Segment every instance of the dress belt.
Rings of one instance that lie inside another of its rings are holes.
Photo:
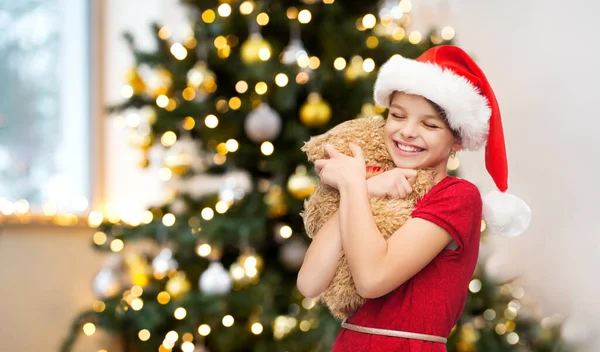
[[[354,331],[363,333],[379,335],[405,338],[410,339],[414,339],[426,341],[435,342],[446,344],[447,342],[447,338],[441,337],[439,336],[423,334],[408,332],[393,330],[373,328],[365,327],[352,324],[346,322],[346,319],[344,319],[341,325],[343,328]]]

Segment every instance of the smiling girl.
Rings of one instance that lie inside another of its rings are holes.
[[[490,205],[483,206],[479,190],[471,182],[447,175],[446,168],[449,157],[463,148],[474,150],[486,146],[486,165],[499,190],[503,192],[507,190],[507,167],[502,127],[496,98],[483,72],[462,49],[452,46],[438,46],[429,50],[416,60],[393,57],[381,67],[375,86],[375,102],[389,109],[384,131],[385,145],[397,168],[366,179],[366,167],[361,149],[353,144],[349,145],[354,156],[344,155],[330,146],[325,146],[329,158],[315,161],[315,167],[323,184],[336,188],[340,194],[339,209],[313,239],[298,275],[298,288],[306,297],[317,297],[325,291],[334,276],[341,253],[345,253],[358,294],[368,300],[343,325],[332,351],[446,351],[446,339],[463,311],[467,296],[467,290],[478,260],[482,208],[492,228],[500,227],[505,235],[517,235],[528,226],[529,207],[515,196],[497,192],[493,197],[511,201],[521,207],[510,217],[506,203],[501,204],[505,222],[496,224],[493,217],[495,209]],[[369,196],[404,197],[412,192],[411,183],[418,169],[431,168],[436,170],[435,185],[417,204],[410,219],[386,241],[377,228],[369,204]]]

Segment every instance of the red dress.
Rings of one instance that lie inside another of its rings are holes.
[[[482,203],[479,191],[472,183],[449,175],[433,187],[415,207],[412,216],[433,222],[447,231],[459,245],[456,250],[444,250],[416,275],[387,295],[369,300],[348,319],[348,323],[366,327],[395,330],[447,337],[462,313],[466,302],[468,287],[477,263],[479,249]],[[422,352],[446,352],[446,346],[441,343],[369,334],[342,329],[335,342],[332,352],[382,352],[399,351]]]

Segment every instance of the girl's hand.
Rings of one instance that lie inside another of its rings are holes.
[[[375,197],[381,197],[404,198],[412,192],[412,185],[416,179],[417,171],[410,169],[394,168],[394,169],[387,171],[372,177],[367,180],[367,189],[370,196]]]
[[[326,145],[325,150],[329,158],[315,161],[315,169],[321,178],[321,183],[338,189],[351,185],[358,182],[365,182],[366,176],[366,168],[362,150],[359,146],[353,143],[348,143],[353,156],[348,156],[338,151],[331,145]]]

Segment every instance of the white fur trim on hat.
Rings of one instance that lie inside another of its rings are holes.
[[[466,149],[476,150],[484,146],[487,140],[489,129],[488,121],[491,115],[491,110],[485,97],[479,93],[478,88],[472,85],[468,80],[449,69],[445,69],[433,63],[426,63],[404,58],[397,56],[393,56],[380,68],[374,90],[374,99],[377,104],[384,107],[389,107],[391,95],[395,91],[400,91],[411,94],[420,95],[434,102],[444,109],[450,128],[458,132],[461,138],[461,143]]]

